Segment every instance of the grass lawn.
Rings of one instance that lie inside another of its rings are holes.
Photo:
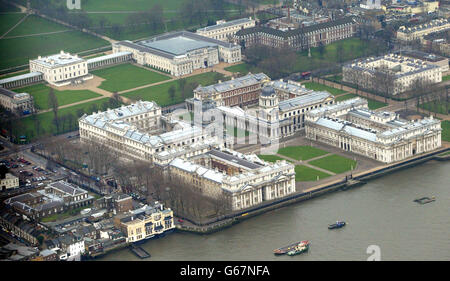
[[[449,114],[450,112],[450,103],[443,101],[436,101],[436,103],[432,102],[424,103],[420,105],[420,108],[424,109],[428,111],[434,112],[442,114]]]
[[[16,76],[25,74],[29,73],[29,69],[23,71],[19,71],[14,73],[7,74],[0,76],[0,81],[1,79],[5,79],[7,78]]]
[[[72,216],[78,215],[83,209],[89,208],[89,206],[85,206],[81,207],[65,211],[65,212],[57,214],[54,214],[50,216],[45,217],[41,219],[41,222],[52,222],[62,220],[68,218]]]
[[[450,121],[449,121],[446,120],[441,122],[442,133],[441,140],[444,141],[450,142]]]
[[[22,19],[25,15],[26,14],[20,13],[9,13],[7,14],[0,14],[0,36],[7,32],[9,30]],[[7,36],[11,36],[10,35],[14,30],[7,34]]]
[[[450,75],[446,75],[448,76],[443,76],[442,79],[442,81],[446,81],[450,80]]]
[[[337,174],[345,172],[356,168],[357,162],[354,160],[337,155],[334,154],[329,156],[308,162],[308,163],[312,165],[332,172]]]
[[[39,133],[36,130],[35,121],[33,120],[33,116],[28,116],[19,120],[13,129],[13,134],[17,137],[24,135],[30,140],[47,134],[55,135],[56,134],[60,134],[72,131],[78,129],[78,125],[77,118],[85,113],[89,114],[100,109],[103,110],[104,104],[110,100],[108,97],[101,99],[72,106],[65,108],[59,109],[58,114],[60,117],[68,114],[72,114],[75,118],[74,124],[65,126],[66,127],[62,128],[57,132],[56,128],[52,121],[53,121],[54,115],[52,111],[44,113],[35,115],[41,126]],[[114,108],[110,105],[108,105],[109,108]]]
[[[296,165],[295,168],[295,174],[296,172],[295,178],[296,182],[307,181],[315,181],[318,179],[322,179],[330,176],[330,175],[318,170],[302,165]]]
[[[138,100],[140,99],[150,101],[155,101],[158,105],[162,106],[166,106],[183,102],[187,98],[193,97],[193,91],[189,92],[188,95],[183,98],[180,91],[177,80],[141,89],[123,94],[122,96],[133,99]],[[215,72],[209,72],[185,78],[187,83],[195,83],[200,84],[204,86],[213,84],[220,80],[224,81],[224,77],[222,74]],[[168,92],[169,88],[173,85],[176,90],[175,96],[173,100],[170,99]]]
[[[130,64],[123,64],[103,69],[93,71],[92,74],[99,76],[107,80],[103,81],[100,87],[105,90],[112,92],[118,92],[149,84],[150,84],[170,79],[170,77],[153,71],[147,70],[143,68]]]
[[[374,110],[383,107],[387,106],[388,104],[386,103],[371,99],[367,99],[366,97],[361,97],[363,98],[367,100],[368,100],[368,105],[369,109]],[[336,97],[336,100],[337,102],[346,100],[357,97],[359,96],[355,94],[345,94],[347,95],[343,95]]]
[[[335,96],[340,95],[346,93],[346,92],[340,89],[335,88],[331,87],[321,84],[314,82],[305,82],[307,83],[302,83],[306,88],[317,91],[326,91],[330,93]]]
[[[58,105],[60,106],[77,102],[101,96],[99,94],[92,92],[88,90],[72,90],[60,91],[54,89],[55,96],[56,96],[58,101]],[[51,88],[43,84],[39,84],[13,90],[16,92],[23,92],[28,93],[34,97],[35,104],[38,108],[42,110],[49,109],[48,102],[48,95]]]
[[[4,69],[10,67],[28,64],[30,59],[36,59],[39,55],[44,56],[58,53],[62,50],[72,53],[76,53],[78,52],[110,45],[110,43],[105,40],[77,31],[70,31],[61,33],[45,35],[18,38],[4,39],[0,39],[0,69]]]
[[[251,66],[245,63],[240,63],[242,64],[238,64],[228,67],[224,68],[224,70],[232,72],[238,72],[242,74],[246,74],[251,71]]]
[[[284,160],[289,161],[276,155],[258,155],[259,158],[265,161],[270,162],[276,162],[278,160]]]
[[[290,146],[283,148],[279,149],[278,154],[279,154],[298,160],[307,160],[323,155],[330,153],[328,152],[314,147],[308,146]]]
[[[65,30],[69,30],[70,28],[48,20],[35,15],[32,15],[27,17],[24,21],[9,33],[8,32],[7,37],[14,36],[19,36],[26,35],[43,33],[61,31]]]

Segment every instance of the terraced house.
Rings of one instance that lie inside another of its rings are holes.
[[[325,45],[354,36],[357,30],[357,26],[358,24],[354,17],[345,17],[336,20],[285,31],[263,26],[258,26],[241,30],[234,35],[234,41],[246,47],[259,44],[277,48],[284,48],[289,47],[298,50],[308,49],[310,47],[317,47],[322,44]]]

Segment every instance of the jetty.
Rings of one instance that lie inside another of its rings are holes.
[[[130,247],[131,252],[135,254],[138,257],[142,259],[149,258],[150,256],[150,254],[145,250],[142,247],[138,246],[132,244]]]

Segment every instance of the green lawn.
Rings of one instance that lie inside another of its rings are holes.
[[[7,32],[9,30],[22,19],[25,15],[26,14],[18,13],[9,13],[7,14],[0,14],[0,36]],[[10,36],[11,33],[10,33],[5,36]],[[12,32],[15,30],[11,31]]]
[[[72,216],[74,216],[80,214],[81,210],[88,208],[90,207],[88,206],[84,206],[82,207],[81,207],[65,211],[65,212],[48,216],[41,219],[41,222],[45,223],[48,222],[52,222],[56,221],[63,220]]]
[[[153,71],[149,70],[130,64],[123,64],[103,69],[92,71],[92,74],[99,76],[107,80],[103,81],[100,87],[105,90],[112,92],[118,92],[134,88],[141,86],[158,82],[170,79],[170,77]]]
[[[356,168],[357,162],[354,160],[337,155],[330,155],[319,159],[308,162],[311,165],[330,171],[337,174],[345,172]]]
[[[314,82],[307,82],[302,84],[309,89],[317,91],[326,91],[330,93],[335,96],[340,95],[345,93],[345,91],[331,87],[321,84]]]
[[[279,154],[298,160],[307,160],[323,155],[330,153],[328,152],[314,147],[308,146],[290,146],[283,148],[279,149],[278,154]]]
[[[62,50],[72,53],[76,53],[78,52],[110,45],[110,43],[102,39],[77,31],[70,31],[61,33],[45,35],[18,38],[4,39],[0,39],[0,69],[4,69],[10,67],[28,64],[30,59],[36,59],[39,55],[43,56],[58,53]]]
[[[0,80],[5,79],[7,78],[16,76],[25,74],[29,73],[29,69],[23,71],[19,71],[14,73],[7,74],[0,76]]]
[[[242,64],[238,64],[228,67],[224,68],[224,70],[236,73],[237,72],[241,73],[242,74],[246,74],[251,71],[251,66],[245,63],[240,63]]]
[[[450,121],[449,121],[446,120],[441,122],[442,133],[441,140],[444,141],[450,142]]]
[[[386,103],[371,99],[367,99],[366,97],[361,97],[363,98],[367,100],[368,100],[368,105],[369,109],[374,110],[383,107],[387,106],[388,104]],[[347,95],[343,95],[336,97],[336,100],[337,102],[346,100],[357,97],[359,96],[355,94],[345,94]]]
[[[296,165],[295,168],[295,174],[296,172],[295,178],[296,182],[309,181],[315,181],[318,179],[322,179],[330,176],[330,175],[318,170],[302,165]]]
[[[442,79],[442,81],[446,81],[450,80],[450,75],[446,75],[448,76],[443,76]]]
[[[100,94],[95,93],[88,90],[72,90],[60,91],[54,89],[55,96],[57,97],[58,102],[58,106],[60,106],[77,102],[101,96]],[[48,95],[51,88],[43,84],[39,84],[31,86],[13,90],[16,92],[23,92],[28,93],[34,97],[35,104],[38,109],[42,110],[49,109],[48,102]]]
[[[276,162],[278,160],[284,160],[289,161],[276,155],[258,155],[259,158],[265,161],[270,162]]]
[[[78,129],[78,123],[77,118],[85,113],[90,114],[99,110],[103,110],[107,108],[113,108],[109,98],[101,99],[65,108],[59,109],[58,114],[59,117],[70,114],[74,116],[74,123],[70,124],[66,124],[57,131],[55,126],[53,123],[54,115],[52,111],[40,114],[37,114],[35,118],[39,121],[41,127],[39,133],[36,130],[36,121],[33,120],[34,116],[28,116],[24,118],[20,119],[20,121],[16,123],[12,133],[17,137],[24,135],[30,140],[31,139],[49,134],[54,135],[69,132]]]
[[[122,96],[136,100],[143,99],[141,100],[155,101],[158,105],[162,106],[166,106],[183,102],[187,98],[193,97],[193,93],[191,90],[184,98],[181,96],[181,92],[178,86],[178,81],[176,80],[161,84],[141,89],[123,94]],[[200,84],[204,86],[213,84],[220,80],[224,81],[224,77],[222,74],[215,72],[208,72],[193,76],[191,76],[186,78],[187,84],[192,83]],[[171,86],[174,86],[176,90],[175,96],[173,100],[169,97],[168,91]]]
[[[27,17],[24,21],[9,33],[8,32],[7,37],[35,34],[60,31],[67,30],[71,29],[67,27],[48,20],[35,15],[32,15]]]
[[[437,101],[435,102],[431,101],[431,102],[421,104],[419,107],[428,111],[434,112],[442,114],[449,114],[450,112],[450,102],[441,101]]]

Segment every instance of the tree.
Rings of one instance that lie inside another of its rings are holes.
[[[50,88],[48,96],[48,107],[51,108],[54,114],[54,118],[56,119],[58,114],[58,101],[53,88]]]
[[[175,94],[176,92],[174,84],[173,86],[172,84],[168,90],[168,93],[170,98],[172,102],[173,104],[175,100]]]

